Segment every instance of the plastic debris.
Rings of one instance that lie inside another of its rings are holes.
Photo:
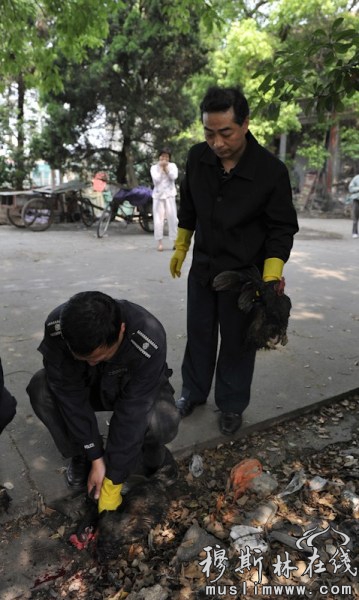
[[[308,481],[308,485],[311,491],[321,491],[325,486],[328,482],[328,480],[319,476],[315,476],[310,480]]]
[[[275,515],[278,509],[278,507],[276,503],[272,501],[267,501],[269,502],[263,503],[258,505],[254,512],[248,514],[248,519],[251,524],[255,526],[261,526],[266,524],[270,522]]]
[[[262,537],[262,529],[259,527],[253,527],[245,525],[237,525],[231,528],[230,537],[234,540],[232,545],[238,553],[239,553],[247,547],[251,550],[258,549],[261,553],[265,553],[268,549],[268,545]]]
[[[306,482],[307,481],[307,477],[303,469],[302,469],[296,473],[288,485],[283,492],[281,492],[276,496],[280,498],[285,496],[296,492],[300,490]]]
[[[346,489],[343,492],[343,496],[349,503],[353,511],[353,515],[355,518],[359,518],[359,496],[350,490]]]
[[[192,457],[191,464],[190,462],[189,470],[194,477],[200,477],[203,473],[204,470],[203,465],[203,461],[201,456],[195,453]]]
[[[263,468],[260,462],[256,459],[244,459],[232,468],[227,485],[227,492],[232,488],[234,493],[234,501],[246,490],[253,479],[261,475]]]

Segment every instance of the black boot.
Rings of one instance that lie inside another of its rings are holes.
[[[88,476],[91,469],[91,464],[84,455],[78,455],[71,458],[66,473],[66,478],[68,486],[75,489],[79,489],[86,488]]]

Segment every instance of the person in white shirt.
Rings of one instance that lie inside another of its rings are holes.
[[[177,223],[176,190],[175,181],[178,176],[178,169],[175,163],[171,162],[171,151],[167,148],[160,150],[158,162],[151,167],[151,175],[154,187],[153,192],[153,208],[154,230],[154,236],[157,243],[157,251],[163,251],[163,231],[165,218],[167,219],[168,229],[168,233],[172,246],[177,236]]]

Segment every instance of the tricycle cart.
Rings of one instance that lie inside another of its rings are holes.
[[[90,227],[95,222],[94,206],[89,198],[82,195],[82,190],[88,185],[78,180],[74,180],[54,187],[49,186],[47,187],[37,188],[33,190],[35,197],[28,200],[23,207],[21,215],[25,227],[29,228],[33,231],[43,231],[49,228],[56,218],[60,222],[77,222],[81,220],[86,227]]]

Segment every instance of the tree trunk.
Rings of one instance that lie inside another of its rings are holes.
[[[131,141],[129,137],[125,137],[123,143],[122,149],[119,156],[120,156],[118,166],[116,173],[117,180],[119,184],[132,188],[138,185],[137,178],[133,166],[133,162],[131,150]]]
[[[121,151],[119,155],[119,161],[116,172],[116,178],[118,183],[122,186],[126,186],[127,184],[127,168],[126,170],[127,162],[127,157],[126,152],[125,145],[124,143]]]
[[[17,189],[22,189],[25,176],[24,144],[25,137],[24,130],[24,112],[25,90],[25,84],[22,75],[20,74],[17,81],[18,94],[17,101],[16,129],[17,131],[17,147],[15,155],[16,174],[15,177],[15,185]]]
[[[330,128],[328,138],[328,144],[329,156],[326,165],[325,189],[326,197],[326,202],[325,209],[330,211],[333,207],[333,185],[337,184],[338,176],[339,152],[339,130],[338,125],[335,121]]]
[[[138,181],[134,168],[133,161],[133,157],[131,151],[129,151],[127,155],[127,182],[130,188],[132,188],[138,186]]]

